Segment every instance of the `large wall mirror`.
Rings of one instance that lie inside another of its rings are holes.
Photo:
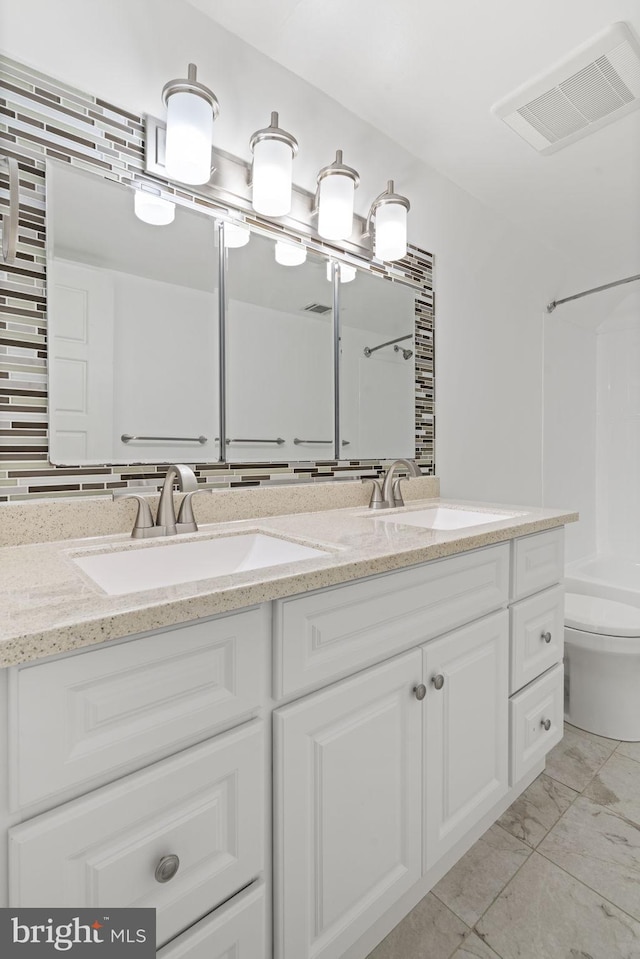
[[[327,259],[308,251],[304,262],[296,265],[284,265],[276,261],[276,240],[252,232],[249,244],[227,250],[226,314],[227,366],[227,457],[230,461],[334,459],[333,292],[331,273],[327,279]]]
[[[54,464],[77,464],[184,461],[214,461],[218,459],[218,265],[215,224],[211,217],[177,205],[174,222],[160,227],[144,223],[134,214],[134,190],[62,163],[47,162],[47,190],[50,422],[50,458]]]
[[[177,205],[173,223],[152,227],[134,214],[134,189],[56,161],[47,161],[48,295],[49,320],[50,460],[61,465],[187,462],[282,462],[334,460],[338,441],[341,459],[376,459],[415,455],[414,288],[398,276],[392,281],[365,268],[334,267],[326,254],[308,249],[305,262],[287,266],[276,260],[276,238],[259,229],[246,230],[240,247],[225,223],[220,233],[214,213]],[[223,262],[224,315],[220,319],[219,270]],[[339,439],[336,435],[336,384],[340,391]],[[219,322],[223,322],[224,354],[219,356]],[[219,256],[218,238],[226,234],[224,258]],[[221,423],[221,376],[224,385]]]

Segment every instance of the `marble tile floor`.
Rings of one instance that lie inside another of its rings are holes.
[[[367,959],[640,959],[640,743],[618,743],[566,725],[564,738],[548,756],[546,769]]]

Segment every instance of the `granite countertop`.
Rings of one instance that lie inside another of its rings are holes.
[[[431,498],[411,501],[405,508],[376,512],[363,507],[335,509],[201,525],[198,533],[150,540],[135,540],[124,534],[5,547],[0,550],[0,668],[119,638],[170,626],[276,599],[456,554],[576,521],[577,513],[563,511]],[[75,564],[73,557],[122,550],[144,550],[199,539],[249,532],[260,532],[324,550],[326,555],[292,563],[120,595],[107,595]],[[471,528],[443,532],[402,525],[402,514],[438,505],[486,511],[501,511],[517,515]]]

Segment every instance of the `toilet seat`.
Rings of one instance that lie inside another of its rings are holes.
[[[640,608],[612,600],[585,594],[566,592],[565,597],[565,624],[569,629],[580,631],[580,645],[589,649],[624,653],[632,653],[640,649]]]

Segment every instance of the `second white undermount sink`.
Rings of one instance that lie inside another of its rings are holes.
[[[205,579],[327,556],[325,551],[261,533],[249,533],[169,544],[165,542],[156,545],[83,556],[72,556],[75,563],[108,594],[116,595],[170,586]]]
[[[450,508],[443,506],[436,506],[423,509],[404,512],[386,516],[375,516],[376,519],[405,526],[411,526],[443,531],[463,529],[496,522],[512,518],[520,514],[508,512],[483,512],[460,508]]]

